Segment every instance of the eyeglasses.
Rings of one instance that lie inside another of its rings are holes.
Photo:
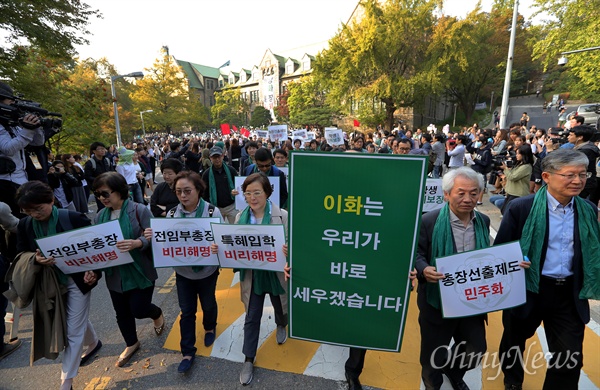
[[[273,165],[271,163],[265,164],[260,164],[258,163],[256,164],[259,169],[264,169],[269,168]]]
[[[181,194],[189,195],[191,194],[193,190],[188,188],[189,189],[182,189],[184,190],[179,189],[175,190],[175,193],[178,195],[183,195]]]
[[[411,149],[407,147],[399,147],[398,149],[402,151],[410,151]]]
[[[255,191],[253,192],[243,192],[243,195],[247,198],[252,197],[250,196],[258,197],[264,193],[264,191]]]
[[[38,214],[43,212],[45,206],[43,204],[32,209],[20,209],[20,212],[23,214],[30,215],[34,213],[36,213]]]
[[[110,195],[115,191],[109,191],[111,192],[105,191],[101,191],[99,192],[94,192],[94,196],[97,198],[98,198],[102,197],[106,199],[110,197]]]
[[[580,177],[578,178],[583,181],[592,177],[592,173],[590,172],[583,173],[579,174],[562,174],[554,172],[550,172],[551,174],[555,174],[563,177],[569,181],[573,181],[576,177]]]

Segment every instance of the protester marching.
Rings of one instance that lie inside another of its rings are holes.
[[[523,389],[526,372],[518,359],[536,328],[543,322],[550,354],[543,389],[576,389],[584,362],[582,351],[585,325],[590,319],[589,299],[600,299],[598,201],[597,159],[600,155],[595,131],[575,121],[567,133],[561,128],[539,129],[525,112],[521,120],[505,129],[472,127],[459,130],[410,128],[400,123],[391,131],[346,132],[338,128],[289,129],[285,126],[182,134],[152,133],[127,141],[119,148],[96,139],[86,151],[74,150],[46,163],[46,181],[28,180],[21,155],[9,154],[0,144],[0,154],[18,163],[15,177],[3,173],[0,223],[8,240],[2,247],[2,276],[7,275],[0,306],[5,317],[8,297],[15,306],[35,308],[31,361],[62,355],[61,383],[47,388],[74,389],[77,372],[102,351],[102,337],[89,320],[91,292],[108,288],[115,317],[112,326],[125,342],[123,352],[112,360],[117,368],[125,367],[140,353],[144,337],[137,330],[141,323],[151,324],[155,337],[163,337],[175,323],[156,302],[157,268],[173,268],[180,314],[177,336],[182,358],[176,370],[185,375],[195,366],[198,334],[207,348],[215,344],[220,308],[216,288],[222,269],[231,268],[238,275],[244,312],[242,361],[238,371],[241,386],[253,383],[265,298],[268,294],[274,310],[275,342],[281,346],[290,338],[350,347],[344,367],[348,389],[362,389],[360,378],[370,350],[400,352],[403,339],[420,337],[420,375],[425,389],[440,389],[446,376],[453,389],[468,389],[465,373],[485,363],[490,346],[485,343],[488,313],[503,310],[500,380],[507,389]],[[485,197],[502,211],[503,219],[495,240],[490,235],[490,218],[479,210]],[[40,124],[27,117],[27,127],[15,129],[20,148],[36,142]],[[408,297],[416,288],[419,330],[405,328]],[[0,344],[0,360],[8,356],[23,344],[20,339]],[[568,358],[573,364],[558,364]]]

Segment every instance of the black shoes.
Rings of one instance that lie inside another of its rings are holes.
[[[190,359],[182,359],[178,367],[178,372],[181,373],[185,373],[190,370],[190,369],[193,364],[195,359],[195,355],[190,357],[192,358]]]
[[[348,386],[348,390],[361,390],[363,389],[358,377],[355,377],[347,372],[346,371],[345,375]]]
[[[82,355],[81,359],[80,366],[84,366],[90,359],[94,357],[94,356],[99,350],[102,346],[102,343],[99,339],[96,346],[90,353],[83,355]]]
[[[444,368],[442,370],[444,374],[449,380],[454,390],[470,390],[468,386],[464,381],[462,378],[457,378],[450,375],[448,371]]]
[[[8,343],[1,343],[0,344],[0,360],[1,360],[11,354],[19,348],[22,344],[22,340],[18,339],[15,340]],[[3,317],[1,320],[4,321]],[[2,342],[2,340],[0,340],[0,342]]]

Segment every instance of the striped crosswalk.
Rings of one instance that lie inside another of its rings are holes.
[[[284,345],[277,345],[275,337],[274,311],[267,298],[262,320],[256,365],[263,368],[339,380],[344,380],[344,365],[348,352],[347,348],[290,339]],[[361,382],[372,387],[390,389],[414,389],[421,388],[419,356],[420,335],[417,319],[416,295],[411,295],[402,349],[400,353],[393,353],[368,351]],[[217,299],[219,306],[219,312],[216,342],[208,348],[203,345],[204,332],[201,323],[202,314],[198,312],[197,331],[197,345],[199,355],[220,358],[241,363],[244,359],[242,352],[243,337],[244,307],[240,300],[239,279],[230,269],[223,269],[219,278],[217,289]],[[488,356],[483,365],[467,373],[465,380],[472,389],[496,390],[503,389],[502,376],[498,366],[497,353],[502,332],[501,313],[490,313],[487,331]],[[584,348],[584,365],[580,383],[580,389],[600,390],[600,326],[593,321],[586,329]],[[524,389],[537,389],[542,388],[545,372],[545,365],[540,367],[528,366],[528,371],[535,374],[525,376]],[[529,340],[527,347],[527,353],[544,355],[547,351],[542,326],[535,337]],[[179,324],[177,319],[163,347],[173,350],[179,350]],[[451,389],[450,383],[444,383],[443,389]]]

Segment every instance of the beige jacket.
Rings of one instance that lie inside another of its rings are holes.
[[[251,292],[253,276],[252,274],[252,270],[247,269],[245,275],[244,280],[240,282],[241,301],[242,301],[247,312]],[[287,241],[288,230],[288,215],[287,211],[281,209],[272,203],[270,224],[283,224]],[[286,293],[280,296],[283,312],[286,316],[288,312],[288,284],[285,280],[284,273],[279,271],[277,275],[281,285],[286,292]],[[242,211],[236,217],[235,224],[238,224]]]

